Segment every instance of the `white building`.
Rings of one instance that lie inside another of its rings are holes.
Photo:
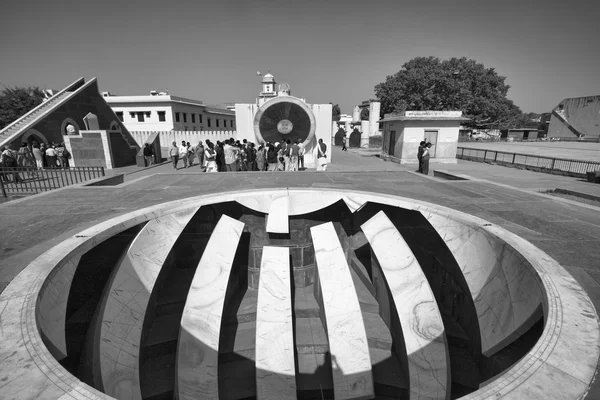
[[[168,131],[172,130],[181,131],[232,131],[236,129],[235,110],[206,105],[200,101],[170,95],[164,92],[151,91],[150,95],[128,96],[121,96],[113,95],[108,92],[102,92],[103,97],[129,131]]]

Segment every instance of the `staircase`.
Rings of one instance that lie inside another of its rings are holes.
[[[13,138],[21,133],[42,117],[46,115],[62,102],[62,100],[68,97],[73,92],[65,91],[52,97],[29,112],[17,120],[0,132],[0,145],[9,145]]]

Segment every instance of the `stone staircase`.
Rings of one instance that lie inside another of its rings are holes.
[[[65,91],[54,96],[49,99],[35,108],[30,112],[21,117],[12,124],[0,131],[0,145],[7,145],[11,142],[13,138],[21,133],[42,117],[46,115],[50,112],[73,92]]]

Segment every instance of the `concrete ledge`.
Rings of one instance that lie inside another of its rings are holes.
[[[469,180],[472,178],[467,175],[460,174],[456,173],[452,173],[448,171],[444,170],[434,170],[433,173],[434,177],[436,177],[448,180]]]
[[[600,202],[600,196],[597,196],[585,193],[570,190],[566,189],[556,188],[553,192],[558,193],[579,197],[585,199],[591,200],[598,201]]]

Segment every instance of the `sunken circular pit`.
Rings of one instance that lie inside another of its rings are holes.
[[[240,192],[201,196],[153,206],[106,221],[71,237],[33,261],[1,294],[4,357],[0,377],[3,398],[230,399],[323,399],[379,398],[418,399],[550,398],[575,399],[586,393],[598,362],[598,318],[588,295],[558,263],[520,237],[478,218],[440,206],[388,195],[325,188],[317,190],[291,189]]]

